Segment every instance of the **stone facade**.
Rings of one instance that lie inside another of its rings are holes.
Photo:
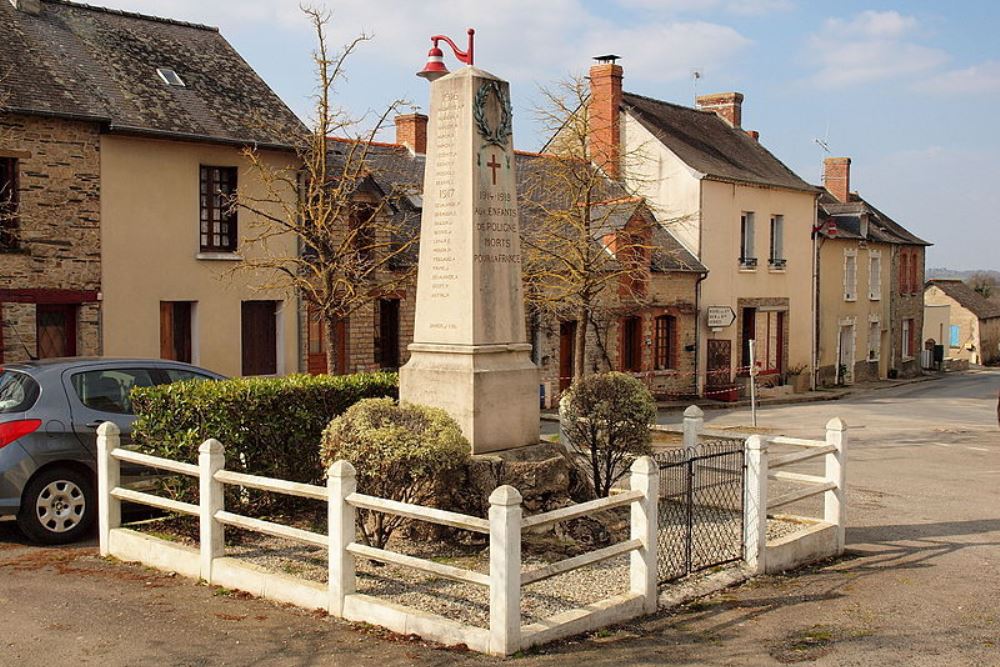
[[[923,287],[925,279],[925,252],[922,246],[900,246],[893,256],[892,286],[890,308],[890,330],[892,354],[891,359],[890,374],[902,378],[919,376],[922,372],[920,364],[920,351],[923,347],[922,342],[924,307]],[[904,355],[904,320],[912,320],[910,345],[911,355]],[[915,261],[916,269],[908,268],[909,278],[904,282],[899,258],[903,255],[907,255],[907,266],[912,267]]]
[[[12,157],[17,159],[19,202],[18,248],[0,253],[0,307],[4,324],[1,361],[9,362],[23,360],[38,353],[36,337],[36,313],[39,303],[48,306],[65,305],[75,319],[68,328],[75,331],[75,353],[82,355],[101,355],[99,291],[101,284],[100,201],[100,134],[97,124],[36,116],[0,115],[0,157]]]

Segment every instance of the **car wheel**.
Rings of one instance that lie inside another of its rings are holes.
[[[46,470],[34,477],[26,487],[18,517],[19,528],[32,540],[44,544],[62,544],[76,541],[90,530],[97,512],[97,506],[93,483],[89,477],[74,469],[58,467]]]

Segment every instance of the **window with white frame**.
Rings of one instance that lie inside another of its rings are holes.
[[[876,320],[869,321],[868,344],[868,361],[878,361],[880,356],[881,338],[881,326],[880,321]]]
[[[869,256],[869,300],[880,300],[881,292],[881,255],[876,251],[872,251]]]
[[[757,260],[754,250],[754,212],[743,212],[741,216],[740,266],[747,268],[757,267]]]
[[[771,217],[770,226],[770,250],[769,265],[774,268],[784,268],[786,263],[783,251],[783,215],[776,214]]]
[[[857,297],[857,257],[855,251],[845,251],[844,278],[844,297],[845,301],[855,301]]]

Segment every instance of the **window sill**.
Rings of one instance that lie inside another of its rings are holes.
[[[855,302],[857,301],[857,297],[853,297],[845,296],[844,299],[845,302]]]
[[[196,260],[211,261],[242,261],[244,257],[234,252],[200,252],[195,255]]]
[[[882,300],[880,298],[879,296],[875,296],[869,295],[869,300],[874,302],[878,302]]]
[[[787,269],[783,266],[779,267],[777,267],[771,266],[773,267],[769,267],[769,273],[778,274],[785,274]]]
[[[866,361],[869,363],[877,363],[881,360],[878,358],[868,358]]]
[[[757,271],[757,267],[741,266],[740,266],[738,270],[741,273],[756,273]]]

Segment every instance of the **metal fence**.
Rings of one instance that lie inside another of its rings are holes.
[[[740,560],[743,556],[745,467],[743,441],[721,440],[700,444],[692,449],[680,449],[656,455],[659,471],[658,550],[658,578],[661,583],[675,580],[696,571]]]

